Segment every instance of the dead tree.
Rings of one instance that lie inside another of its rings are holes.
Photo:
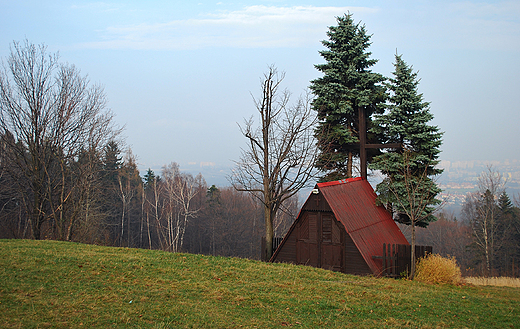
[[[262,203],[264,210],[266,245],[266,254],[268,258],[272,255],[273,223],[278,211],[284,202],[307,185],[311,178],[315,177],[316,172],[313,166],[317,155],[317,149],[313,135],[316,117],[310,107],[310,93],[299,98],[295,104],[290,104],[290,93],[286,90],[280,92],[280,86],[285,74],[279,74],[272,65],[265,75],[261,84],[262,92],[262,97],[258,99],[253,98],[259,117],[259,125],[255,126],[253,118],[244,121],[244,125],[240,127],[241,132],[248,141],[248,147],[242,150],[241,160],[235,162],[235,167],[229,180],[236,190],[248,192]]]

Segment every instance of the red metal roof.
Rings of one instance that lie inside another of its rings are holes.
[[[361,177],[344,180],[317,184],[318,188],[335,214],[336,219],[342,223],[368,265],[374,274],[381,273],[382,262],[377,260],[372,256],[382,256],[382,249],[383,243],[392,244],[409,244],[404,236],[392,218],[390,213],[383,206],[375,206],[376,195],[367,180]]]

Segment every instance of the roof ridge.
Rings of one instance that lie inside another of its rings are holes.
[[[365,178],[361,177],[353,177],[355,178],[350,178],[334,181],[319,183],[317,183],[318,188],[323,187],[332,186],[337,185],[344,184],[356,181],[362,180],[366,180]]]

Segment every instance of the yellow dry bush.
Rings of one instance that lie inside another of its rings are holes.
[[[416,267],[415,279],[422,282],[436,284],[459,284],[461,281],[461,271],[454,257],[448,258],[443,257],[437,254],[431,254],[419,260]]]

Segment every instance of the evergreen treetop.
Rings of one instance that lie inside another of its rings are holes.
[[[321,42],[328,49],[320,51],[320,55],[325,59],[327,63],[315,65],[316,69],[324,74],[311,82],[310,88],[316,97],[312,103],[313,109],[317,111],[319,123],[315,133],[321,154],[315,166],[326,173],[322,180],[334,180],[352,177],[352,157],[359,155],[359,128],[358,111],[359,107],[364,107],[367,118],[367,127],[371,127],[371,114],[383,111],[382,105],[385,99],[384,78],[381,74],[372,72],[370,68],[378,62],[370,57],[371,53],[366,50],[370,45],[370,35],[367,35],[364,25],[354,23],[350,14],[336,18],[338,25],[329,27],[327,34],[329,39]],[[374,143],[375,135],[368,135],[368,139]]]
[[[106,144],[104,151],[103,162],[103,167],[105,179],[115,184],[117,180],[118,172],[122,167],[123,163],[122,158],[121,151],[117,142],[115,141],[111,141]]]
[[[144,176],[144,186],[145,190],[146,190],[151,187],[152,187],[155,182],[157,178],[153,170],[150,169],[152,168],[149,168]]]
[[[513,212],[513,205],[508,195],[505,191],[503,191],[500,196],[498,200],[498,205],[501,212],[505,214],[509,214]]]
[[[393,72],[394,78],[389,78],[389,82],[385,84],[390,92],[389,101],[387,105],[388,111],[383,114],[376,114],[374,120],[375,124],[371,130],[383,137],[386,143],[401,143],[404,148],[416,153],[423,159],[423,164],[429,164],[431,170],[427,171],[429,175],[439,174],[439,171],[433,168],[438,162],[439,148],[442,143],[442,134],[437,126],[428,125],[433,118],[429,110],[430,103],[423,101],[423,95],[418,92],[418,85],[420,80],[417,77],[417,72],[413,72],[413,68],[403,60],[401,55],[395,54],[395,71]]]

